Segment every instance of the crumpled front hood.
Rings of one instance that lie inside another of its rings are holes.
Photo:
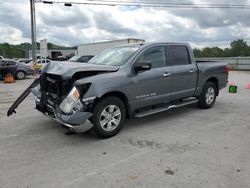
[[[81,63],[65,61],[62,62],[58,61],[54,61],[47,64],[42,70],[42,72],[44,72],[48,74],[60,75],[64,79],[68,79],[72,77],[75,73],[80,72],[114,72],[118,70],[120,68],[116,66],[102,65],[98,65],[85,63]]]

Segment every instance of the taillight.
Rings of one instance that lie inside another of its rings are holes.
[[[230,69],[230,66],[228,65],[226,66],[225,67],[225,72],[228,73],[229,73]]]
[[[225,66],[225,71],[227,75],[227,80],[228,80],[230,68],[230,66],[228,65]]]

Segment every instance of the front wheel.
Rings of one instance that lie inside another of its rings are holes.
[[[111,96],[109,96],[104,98],[95,105],[93,111],[92,122],[94,126],[92,130],[97,133],[97,135],[103,138],[108,138],[116,135],[120,131],[124,124],[126,113],[125,107],[123,103],[119,98]]]
[[[22,71],[17,71],[16,76],[17,79],[20,80],[24,79],[25,77],[25,73]]]
[[[199,99],[198,104],[197,102],[199,108],[206,109],[211,108],[214,104],[216,100],[216,95],[217,97],[218,90],[216,86],[213,82],[207,82],[204,86],[201,94],[198,99]]]

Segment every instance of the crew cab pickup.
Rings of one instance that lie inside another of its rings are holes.
[[[219,94],[219,90],[226,87],[228,77],[229,67],[226,63],[216,62],[196,62],[191,48],[188,44],[178,43],[146,43],[142,44],[133,44],[120,46],[109,49],[97,55],[87,63],[83,64],[71,62],[52,62],[48,64],[43,68],[42,73],[21,95],[8,110],[7,115],[10,116],[31,91],[36,97],[36,109],[46,116],[57,121],[75,132],[83,132],[89,130],[93,130],[100,136],[104,138],[110,137],[115,135],[120,131],[124,124],[125,119],[135,117],[139,118],[161,112],[171,109],[195,103],[201,108],[206,109],[212,107],[215,102],[216,98]]]

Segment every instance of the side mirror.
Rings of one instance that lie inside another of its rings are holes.
[[[134,68],[135,72],[146,71],[151,69],[151,63],[149,62],[137,62],[139,63],[135,63]]]

